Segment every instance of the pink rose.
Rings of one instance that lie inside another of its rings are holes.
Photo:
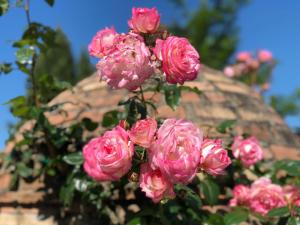
[[[231,66],[226,66],[223,71],[223,74],[224,72],[225,76],[230,77],[234,77],[235,76],[235,72],[233,67]]]
[[[96,57],[101,58],[107,55],[113,50],[114,44],[114,40],[117,35],[118,35],[113,27],[110,28],[106,28],[102,30],[97,32],[97,33],[93,38],[91,42],[88,47],[90,55]]]
[[[129,27],[135,31],[135,32],[146,33],[155,33],[157,30],[160,24],[160,16],[156,8],[148,9],[150,8],[133,8],[132,11],[132,17],[128,22]]]
[[[197,77],[199,69],[200,69],[199,54],[189,42],[186,38],[181,38],[173,36],[169,36],[166,40],[157,39],[155,48],[153,50],[157,58],[162,61],[162,69],[166,76],[167,83],[175,84],[177,83],[182,84],[188,80],[193,80]]]
[[[173,184],[168,181],[162,174],[159,169],[153,170],[150,166],[150,165],[146,163],[141,165],[139,184],[142,191],[146,193],[146,196],[150,198],[156,203],[163,199],[164,198],[174,198],[175,194],[173,188]]]
[[[220,139],[214,140],[209,139],[205,139],[202,144],[201,151],[200,167],[206,172],[214,176],[223,174],[226,167],[231,164],[231,161],[226,150],[222,147],[222,142]]]
[[[135,123],[131,129],[129,133],[130,140],[134,143],[141,146],[145,148],[149,148],[152,141],[156,132],[157,128],[157,124],[156,120],[152,118],[147,118],[149,119],[140,120]]]
[[[186,184],[192,181],[197,172],[200,161],[201,151],[201,146],[203,137],[202,132],[192,123],[188,121],[182,120],[170,119],[166,119],[157,132],[157,140],[153,141],[149,151],[149,157],[151,165],[154,169],[159,168],[163,175],[165,175],[171,182],[176,183],[182,183]]]
[[[254,59],[250,59],[252,60],[247,61],[247,63],[246,63],[250,71],[251,69],[252,71],[255,70],[259,69],[260,64],[258,60]]]
[[[286,185],[283,189],[285,198],[289,205],[298,206],[300,206],[300,189],[297,187],[293,185]]]
[[[242,139],[244,138],[240,136],[236,136],[238,137],[235,137],[233,145],[232,144],[232,149],[234,157],[241,160],[242,164],[247,167],[248,167],[263,159],[263,151],[258,142],[256,138],[252,136],[246,139]]]
[[[118,35],[115,39],[114,47],[114,51],[109,54],[102,59],[97,65],[98,71],[101,78],[107,82],[112,88],[116,89],[121,88],[125,88],[129,90],[134,90],[140,86],[144,81],[152,75],[153,71],[150,61],[150,52],[143,41],[142,37],[136,34],[131,33],[127,34]]]
[[[236,56],[236,61],[241,62],[246,62],[252,59],[252,56],[250,52],[245,51],[238,53]]]
[[[268,62],[272,61],[273,57],[271,52],[267,50],[260,50],[259,52],[258,50],[257,56],[259,60],[259,61],[264,62]]]
[[[94,179],[98,181],[113,181],[117,180],[124,175],[130,170],[132,157],[134,153],[134,148],[133,143],[129,141],[128,134],[122,127],[118,126],[113,129],[113,130],[105,132],[103,136],[92,139],[89,143],[85,145],[83,150],[84,164],[84,169],[87,174]]]
[[[233,199],[231,199],[229,205],[233,207],[234,206],[242,205],[243,206],[247,206],[249,204],[251,191],[250,188],[244,185],[236,185],[233,190]]]
[[[271,209],[282,207],[286,205],[286,203],[284,199],[284,194],[283,190],[279,185],[273,184],[272,184],[270,180],[266,178],[261,178],[255,182],[251,185],[250,207],[253,211],[258,213],[262,215],[266,215]]]

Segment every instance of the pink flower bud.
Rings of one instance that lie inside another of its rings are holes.
[[[113,27],[109,28],[106,28],[97,32],[97,33],[93,38],[91,42],[88,47],[89,51],[89,54],[92,56],[100,58],[105,56],[109,54],[113,49],[114,45],[114,40],[117,35],[118,35]]]
[[[226,66],[223,71],[225,75],[225,76],[230,77],[234,77],[235,76],[235,72],[233,67],[231,66]]]
[[[232,149],[234,157],[241,160],[242,164],[246,167],[248,167],[263,159],[263,151],[258,142],[256,138],[252,136],[246,139],[242,139],[244,138],[240,136],[236,136],[238,137],[235,137],[234,142],[232,146]]]
[[[249,203],[251,191],[250,188],[244,185],[236,185],[233,190],[233,199],[231,199],[229,205],[233,207],[233,206],[237,206],[239,205],[243,206],[247,206]]]
[[[94,179],[98,181],[113,181],[117,180],[124,175],[130,170],[131,166],[132,157],[134,152],[134,148],[133,143],[129,141],[128,134],[122,127],[118,126],[113,129],[113,130],[105,132],[103,136],[92,139],[89,143],[85,145],[83,150],[84,164],[84,169],[87,174]]]
[[[258,52],[257,56],[259,60],[259,61],[264,62],[268,62],[272,61],[273,57],[271,52],[267,50],[261,50],[259,51]]]
[[[252,59],[252,56],[250,52],[244,51],[243,52],[239,52],[236,56],[236,61],[239,62],[246,62]]]
[[[198,72],[200,68],[199,54],[189,42],[186,38],[181,38],[173,36],[169,36],[166,40],[157,39],[155,48],[153,50],[157,58],[162,61],[162,70],[166,76],[167,83],[175,84],[177,83],[182,84],[186,81],[190,81],[196,79]]]
[[[149,150],[149,157],[152,168],[158,168],[162,173],[165,176],[173,183],[182,183],[186,184],[192,181],[197,172],[200,161],[201,151],[201,146],[203,137],[202,132],[192,123],[188,121],[182,120],[170,119],[166,119],[157,132],[157,140],[153,141]]]
[[[134,143],[141,146],[145,148],[149,148],[152,141],[156,132],[157,128],[157,124],[156,120],[152,118],[147,118],[149,119],[140,120],[135,123],[131,129],[129,133],[130,140]]]
[[[114,89],[125,88],[129,90],[134,90],[140,86],[144,81],[152,75],[153,71],[150,60],[150,51],[146,46],[144,42],[142,37],[136,34],[131,33],[127,34],[118,35],[115,39],[114,44],[115,46],[113,51],[107,56],[98,62],[97,66],[99,75]]]
[[[150,198],[156,203],[163,199],[164,198],[174,198],[175,194],[173,188],[173,184],[168,181],[162,174],[159,169],[153,170],[150,166],[150,165],[146,163],[141,165],[139,184],[143,192],[145,192],[146,196]]]
[[[132,17],[128,22],[129,27],[135,32],[144,33],[155,33],[157,30],[160,24],[160,16],[156,8],[150,8],[152,9],[146,8],[133,8],[132,11]]]
[[[218,140],[205,139],[202,144],[201,151],[200,167],[206,172],[214,176],[223,174],[226,167],[231,164],[231,161],[226,150],[222,147],[222,142],[219,138]]]

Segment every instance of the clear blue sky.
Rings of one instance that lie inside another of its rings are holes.
[[[288,0],[283,1],[259,0],[252,0],[250,4],[243,9],[240,13],[237,22],[241,29],[239,50],[255,50],[261,48],[269,49],[280,62],[275,71],[274,76],[273,85],[270,94],[290,94],[295,88],[300,87],[300,76],[298,68],[300,64],[300,45],[298,44],[300,39],[300,1]],[[31,16],[33,21],[37,21],[55,28],[60,27],[66,33],[72,44],[73,53],[77,56],[82,48],[86,47],[94,33],[98,30],[107,26],[114,25],[117,31],[124,32],[127,30],[127,20],[130,18],[132,6],[144,6],[151,7],[155,6],[159,9],[163,23],[169,23],[180,16],[178,10],[167,0],[111,0],[107,1],[91,0],[86,1],[80,0],[74,1],[68,0],[57,0],[53,9],[41,0],[37,1],[32,1]],[[9,75],[0,77],[0,149],[3,147],[8,136],[7,131],[7,123],[16,121],[9,112],[8,107],[1,104],[12,98],[24,94],[26,76],[18,71],[15,71]],[[15,56],[14,51],[10,46],[11,42],[18,39],[21,35],[26,25],[26,20],[25,15],[22,9],[12,8],[7,14],[0,18],[0,62],[5,61],[13,61]],[[287,118],[288,124],[292,127],[300,126],[300,118]],[[190,9],[197,7],[199,0],[188,0]]]

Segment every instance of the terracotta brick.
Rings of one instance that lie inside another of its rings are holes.
[[[231,84],[223,83],[217,82],[219,83],[214,83],[221,91],[230,92],[232,92],[242,94],[249,95],[249,93],[253,90],[249,90],[250,88],[245,85],[239,84],[241,85],[236,85],[236,83]]]
[[[181,96],[182,104],[183,102],[190,103],[200,103],[200,98],[201,98],[198,94],[191,92],[182,92]]]
[[[241,119],[247,121],[255,121],[253,122],[258,121],[258,122],[261,121],[266,121],[271,120],[272,117],[269,117],[268,113],[267,115],[263,113],[255,112],[247,110],[242,109],[238,109],[238,113]]]
[[[179,118],[185,118],[186,116],[186,114],[184,108],[181,106],[177,107],[175,111],[172,110],[169,106],[165,105],[164,105],[162,106],[161,106],[157,108],[158,116],[164,118],[174,117]]]
[[[221,103],[226,101],[225,95],[222,93],[214,91],[209,91],[211,92],[205,92],[204,94],[209,100],[210,101],[216,103]]]
[[[11,177],[9,173],[3,173],[5,174],[1,174],[0,177],[0,193],[4,191],[6,191],[10,188],[9,187],[11,179]]]
[[[283,159],[289,159],[300,160],[300,154],[299,149],[284,146],[276,145],[271,145],[271,147],[270,148],[276,159],[280,160]]]
[[[209,73],[204,72],[206,73],[203,73],[203,75],[205,78],[206,79],[210,81],[217,82],[233,83],[234,83],[234,80],[226,77],[223,73],[212,73],[214,74],[207,72]]]
[[[236,116],[233,111],[227,108],[218,106],[204,106],[195,109],[196,111],[197,116],[203,117],[206,118],[223,119],[236,119]]]

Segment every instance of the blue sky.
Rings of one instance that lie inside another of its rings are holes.
[[[288,0],[283,1],[259,0],[252,0],[250,4],[240,11],[237,22],[241,29],[239,50],[256,50],[262,48],[269,49],[280,62],[275,71],[272,88],[269,94],[290,94],[295,88],[300,87],[300,78],[298,66],[300,65],[300,46],[298,43],[300,39],[300,1]],[[107,26],[114,25],[117,31],[124,32],[127,30],[127,20],[130,18],[132,6],[140,7],[144,6],[151,7],[156,6],[160,12],[163,23],[167,24],[178,18],[179,14],[178,10],[167,0],[108,0],[110,1],[90,0],[86,1],[80,0],[73,1],[57,0],[53,8],[49,7],[43,0],[32,1],[31,12],[32,21],[37,21],[55,28],[60,27],[66,33],[72,44],[73,53],[77,56],[82,48],[86,47],[94,33],[98,30]],[[8,136],[7,131],[7,124],[16,120],[9,112],[8,107],[1,104],[12,98],[24,94],[26,76],[18,71],[15,71],[9,75],[0,77],[0,149],[3,147]],[[18,39],[21,35],[26,25],[26,19],[23,10],[18,8],[12,8],[7,14],[0,18],[0,62],[5,61],[14,61],[14,49],[10,47],[11,42]],[[295,117],[285,119],[291,127],[300,126],[300,118]],[[188,0],[190,9],[197,7],[199,0]]]

